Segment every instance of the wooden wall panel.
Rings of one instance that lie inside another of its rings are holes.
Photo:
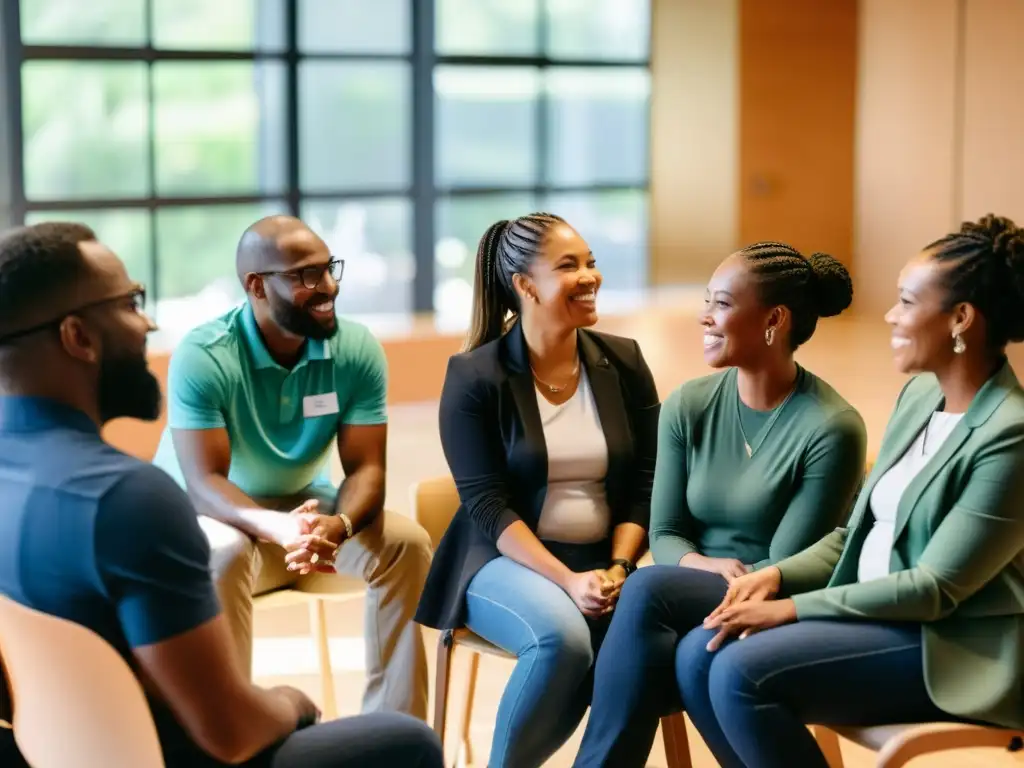
[[[849,265],[852,257],[854,140],[858,9],[856,0],[740,0],[740,238],[743,243],[769,239],[786,241],[806,252],[827,251]]]

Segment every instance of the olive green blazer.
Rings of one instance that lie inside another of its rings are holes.
[[[943,445],[908,486],[898,505],[889,576],[863,583],[857,582],[858,560],[873,518],[868,500],[876,483],[904,454],[944,400],[934,375],[913,377],[900,394],[886,430],[879,456],[861,491],[848,524],[803,551],[780,562],[784,595],[793,597],[799,620],[822,619],[922,622],[925,681],[932,700],[940,709],[959,717],[1019,728],[1024,727],[1024,394],[1008,362],[985,383]]]

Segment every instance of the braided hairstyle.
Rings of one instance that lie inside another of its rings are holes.
[[[838,315],[851,304],[853,296],[852,280],[846,268],[838,260],[827,254],[817,252],[806,258],[794,248],[781,242],[767,241],[753,244],[739,251],[747,261],[765,306],[785,306],[790,310],[792,321],[790,344],[793,350],[808,341],[815,330],[818,318]]]
[[[513,286],[513,276],[518,273],[526,273],[539,254],[549,230],[557,224],[564,223],[564,219],[551,213],[538,212],[510,220],[501,220],[488,227],[479,243],[476,261],[472,322],[464,349],[469,351],[500,337],[507,328],[506,319],[510,313],[516,315],[520,312],[519,300]]]
[[[1001,350],[1010,342],[1024,342],[1024,230],[1008,218],[988,214],[975,222],[964,222],[958,232],[949,234],[925,247],[938,261],[948,265],[943,277],[947,293],[944,308],[948,312],[957,304],[963,302],[972,304],[987,321],[988,340],[993,350]]]

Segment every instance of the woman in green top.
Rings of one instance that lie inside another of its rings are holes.
[[[661,715],[680,707],[679,691],[671,674],[678,644],[722,601],[731,580],[799,552],[845,521],[865,467],[866,431],[860,415],[830,386],[794,362],[794,351],[812,336],[819,317],[837,315],[852,303],[852,287],[848,271],[832,257],[817,253],[806,259],[789,245],[770,242],[754,244],[725,259],[709,282],[702,318],[705,361],[722,372],[682,384],[662,405],[650,527],[655,566],[638,571],[626,580],[603,648],[596,664],[592,710],[577,762],[579,766],[644,765]]]
[[[988,215],[927,246],[901,271],[898,303],[887,313],[896,365],[902,372],[915,374],[901,392],[883,438],[880,452],[847,526],[774,566],[736,580],[695,641],[713,651],[731,636],[749,637],[711,654],[696,644],[683,654],[698,673],[681,683],[684,699],[692,686],[709,690],[713,713],[699,729],[722,766],[827,768],[827,764],[804,723],[857,726],[961,719],[1024,729],[1024,393],[1006,358],[1007,343],[1024,341],[1024,231],[1008,219]]]

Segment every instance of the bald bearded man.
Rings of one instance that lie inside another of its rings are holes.
[[[286,215],[260,219],[241,236],[235,265],[247,295],[246,304],[191,331],[172,354],[168,382],[169,420],[154,461],[184,486],[201,515],[200,523],[210,542],[213,574],[246,671],[252,672],[252,596],[287,585],[326,592],[338,572],[366,580],[365,630],[367,682],[362,712],[396,711],[426,718],[428,682],[423,639],[413,617],[430,562],[430,537],[412,519],[384,511],[386,435],[386,362],[381,345],[364,326],[335,316],[335,305],[344,262],[331,254],[325,242],[302,222]],[[335,442],[346,478],[338,490],[330,483],[328,459]]]

